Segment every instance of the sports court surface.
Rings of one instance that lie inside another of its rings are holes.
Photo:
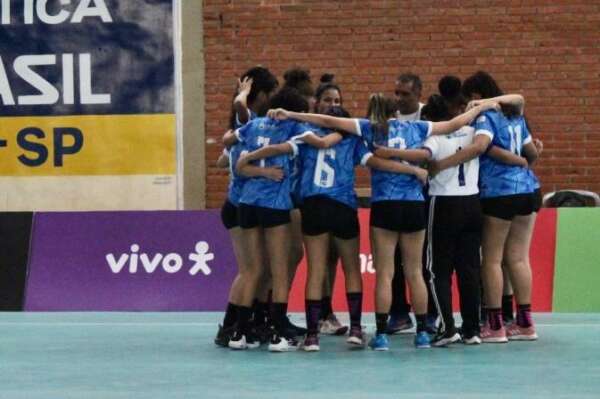
[[[417,350],[412,347],[412,335],[393,336],[391,352],[349,351],[341,338],[327,337],[322,339],[321,352],[271,354],[263,350],[236,352],[216,347],[212,342],[221,313],[2,313],[0,319],[0,398],[21,399],[106,398],[262,398],[345,398],[600,398],[600,314],[539,314],[535,316],[540,340],[534,343],[514,343],[473,347],[457,346]],[[373,315],[364,317],[368,332],[372,331]],[[292,321],[299,321],[303,317],[293,314]]]

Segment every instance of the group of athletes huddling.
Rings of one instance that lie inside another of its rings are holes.
[[[439,94],[433,94],[425,105],[418,102],[422,84],[418,76],[409,73],[398,76],[394,98],[371,94],[365,118],[352,118],[343,107],[342,89],[326,74],[315,91],[308,71],[294,68],[285,73],[282,87],[268,68],[253,67],[241,76],[233,101],[229,131],[223,137],[225,149],[217,164],[230,168],[230,182],[227,200],[222,209],[222,219],[231,236],[239,271],[231,287],[226,313],[214,343],[234,349],[251,349],[267,343],[270,351],[281,352],[295,350],[320,351],[319,334],[344,335],[349,346],[363,349],[367,340],[361,324],[363,294],[359,252],[358,200],[354,190],[356,165],[369,168],[371,176],[370,240],[376,277],[375,298],[376,331],[367,344],[374,350],[389,350],[389,335],[414,327],[405,303],[400,315],[397,308],[406,302],[404,291],[407,284],[416,323],[415,347],[444,346],[459,342],[469,345],[538,339],[531,316],[531,271],[529,261],[529,248],[536,214],[541,204],[538,181],[531,168],[542,149],[542,142],[532,139],[524,113],[524,98],[518,94],[504,95],[492,77],[481,70],[462,82],[455,76],[446,76],[439,81]],[[306,329],[292,324],[287,315],[288,295],[296,269],[305,252],[307,263],[305,294]],[[331,298],[338,259],[343,268],[350,324],[349,328],[338,321],[332,309]],[[452,311],[451,276],[456,270],[462,326],[456,327]],[[513,289],[517,316],[513,319]]]

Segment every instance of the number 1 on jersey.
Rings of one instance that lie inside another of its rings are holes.
[[[258,136],[257,140],[257,144],[261,147],[265,147],[269,145],[270,139],[270,137]],[[259,165],[261,168],[265,168],[265,160],[264,158],[259,160]]]
[[[459,166],[458,181],[460,187],[461,185],[461,187],[466,185],[464,170],[464,163],[461,163]],[[463,147],[458,147],[458,148],[457,152],[463,149],[461,148]]]

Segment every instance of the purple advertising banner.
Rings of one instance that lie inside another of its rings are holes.
[[[25,310],[42,311],[200,311],[223,310],[227,302],[228,291],[237,269],[228,233],[221,223],[218,211],[157,211],[153,212],[98,212],[36,213],[34,218],[25,303]]]

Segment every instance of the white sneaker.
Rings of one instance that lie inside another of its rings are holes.
[[[473,335],[472,337],[466,338],[463,337],[463,343],[466,345],[479,345],[482,343],[481,338],[477,335]]]
[[[255,349],[260,346],[260,342],[257,340],[251,339],[253,340],[247,340],[246,335],[241,335],[236,332],[229,342],[228,347],[235,350]]]
[[[268,350],[271,352],[285,352],[296,351],[298,348],[298,342],[293,338],[287,338],[276,335],[274,335],[271,340],[268,346]]]
[[[431,345],[435,347],[444,347],[451,344],[461,341],[461,337],[459,333],[457,332],[453,332],[455,333],[447,333],[438,335],[432,340]]]

